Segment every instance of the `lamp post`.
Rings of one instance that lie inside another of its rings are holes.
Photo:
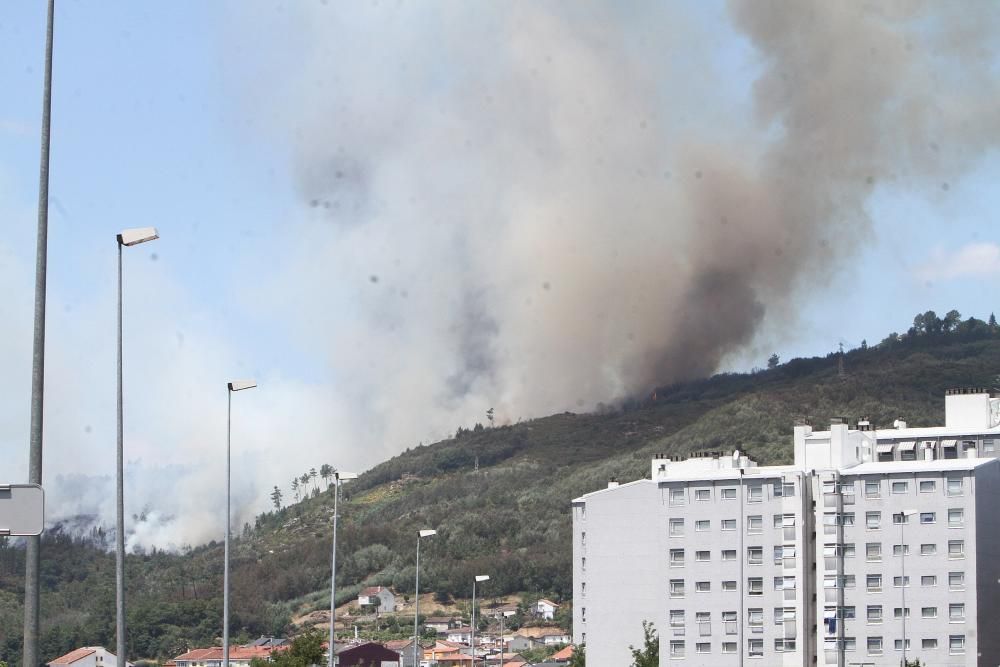
[[[227,383],[227,435],[226,458],[226,522],[224,554],[224,608],[223,631],[223,667],[229,667],[229,551],[231,514],[230,505],[231,468],[230,464],[231,436],[231,408],[232,394],[237,391],[255,388],[258,384],[253,380],[240,380]]]
[[[123,467],[124,463],[123,448],[123,251],[123,247],[130,247],[159,238],[156,229],[152,227],[127,229],[116,235],[118,250],[117,313],[117,448],[116,497],[116,636],[117,667],[126,667],[125,587],[124,566],[125,557],[124,542],[124,496]]]
[[[476,584],[479,582],[490,580],[490,575],[475,575],[473,583],[472,608],[471,613],[471,632],[470,639],[472,654],[472,665],[474,667],[476,660],[475,638],[476,620]],[[501,656],[501,663],[502,661],[502,654]]]
[[[338,503],[340,480],[354,479],[358,477],[357,473],[334,471],[335,484],[332,551],[331,578],[330,622],[329,643],[329,654],[328,667],[334,667],[335,663],[335,607],[337,536],[338,518]]]
[[[906,619],[907,613],[905,592],[907,587],[907,582],[905,572],[905,559],[907,547],[905,540],[905,533],[904,529],[909,517],[918,514],[916,510],[910,509],[899,512],[900,520],[900,538],[901,542],[900,546],[901,550],[900,554],[901,574],[901,594],[902,608],[901,612],[902,634],[902,663],[903,667],[907,666],[907,652]]]
[[[420,557],[420,542],[421,538],[437,535],[437,531],[433,529],[423,529],[418,531],[417,539],[416,562],[415,601],[414,634],[413,661],[413,667],[419,667],[420,663],[418,656],[419,637],[418,630],[419,608],[419,579]]]

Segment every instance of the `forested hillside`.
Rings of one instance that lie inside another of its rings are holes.
[[[903,335],[892,334],[879,344],[816,358],[798,359],[750,374],[728,374],[659,388],[624,405],[591,414],[564,413],[512,425],[461,429],[454,438],[410,450],[377,466],[344,487],[338,572],[338,599],[352,599],[361,585],[390,584],[403,594],[413,594],[415,532],[418,528],[436,527],[440,535],[422,543],[421,588],[440,597],[467,597],[473,574],[491,573],[491,593],[527,591],[566,601],[571,594],[570,499],[605,485],[610,476],[626,480],[646,475],[649,455],[661,451],[677,457],[696,450],[740,448],[762,463],[780,463],[791,459],[791,426],[799,418],[822,427],[833,417],[868,415],[877,426],[885,426],[901,415],[913,427],[942,422],[944,390],[957,385],[996,386],[1000,367],[1000,333],[995,323],[926,313]],[[237,539],[233,553],[233,629],[243,636],[287,632],[292,615],[328,605],[332,491],[328,488],[301,501],[264,514]],[[133,554],[128,560],[130,658],[167,659],[192,646],[213,643],[221,633],[222,547],[214,542],[178,553]],[[47,661],[77,645],[114,645],[114,560],[101,533],[75,539],[50,530],[43,540],[43,656]],[[0,542],[0,659],[19,665],[22,621],[23,552],[15,543]]]

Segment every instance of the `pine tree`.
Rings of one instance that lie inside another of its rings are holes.
[[[271,500],[274,505],[276,510],[280,510],[281,506],[282,494],[280,490],[277,486],[274,486],[272,493],[270,495]]]
[[[293,479],[292,485],[292,489],[295,495],[296,501],[297,503],[299,500],[299,480],[297,477]]]
[[[988,322],[989,327],[992,331],[996,331],[998,327],[996,318],[994,314],[995,313],[991,313]]]

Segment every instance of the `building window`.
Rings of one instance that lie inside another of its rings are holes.
[[[949,604],[949,621],[954,623],[957,622],[965,622],[965,605],[962,603],[956,603],[954,604]]]
[[[722,582],[722,590],[726,592],[735,592],[737,589],[737,582],[734,580],[727,580]]]
[[[936,512],[921,512],[920,515],[920,524],[932,524],[936,523]],[[900,521],[894,521],[894,523],[900,523]],[[894,515],[894,519],[897,516],[902,516],[900,515]]]
[[[867,498],[876,498],[880,497],[880,484],[878,480],[866,480],[865,483],[864,493]]]
[[[698,627],[699,635],[703,637],[711,637],[711,631],[710,612],[702,611],[700,612],[696,612],[696,620]]]
[[[964,558],[964,540],[950,540],[948,543],[948,555],[950,559],[959,559]]]
[[[695,489],[695,501],[711,501],[711,489]]]
[[[683,488],[671,488],[669,494],[669,501],[670,505],[683,505],[685,500]]]
[[[904,555],[910,555],[910,550],[909,545],[905,545],[895,544],[893,547],[893,555],[897,557]]]
[[[902,512],[897,513],[893,513],[892,520],[894,525],[908,524],[909,522],[910,515]]]
[[[882,578],[881,574],[868,574],[866,577],[866,589],[870,592],[882,591]]]
[[[947,478],[946,494],[949,496],[961,496],[963,493],[963,483],[961,478]],[[963,640],[964,642],[964,635]]]
[[[584,531],[585,532],[581,532],[581,545],[584,546],[586,545],[586,532]]]
[[[669,619],[670,627],[677,628],[683,628],[685,625],[685,611],[672,609],[669,613]]]
[[[671,518],[669,521],[669,535],[672,537],[682,537],[684,534],[684,520],[679,518]]]
[[[722,619],[725,635],[734,635],[738,633],[737,622],[737,611],[724,611],[722,614]]]
[[[869,529],[876,529],[880,528],[881,512],[877,511],[870,511],[866,513],[866,527]]]
[[[723,519],[721,522],[721,529],[724,531],[735,531],[737,527],[736,523],[736,519]]]
[[[752,638],[748,640],[748,645],[749,657],[763,657],[763,647],[764,643],[763,639],[757,638]]]
[[[703,593],[710,592],[710,581],[697,581],[696,584],[696,592]]]
[[[936,554],[936,544],[921,544],[920,549],[920,555],[932,555]]]
[[[777,624],[783,624],[786,622],[794,622],[796,619],[796,612],[795,607],[774,607],[774,622]]]
[[[700,642],[696,644],[696,653],[701,654],[706,654],[710,653],[710,643],[706,642]]]
[[[995,449],[995,441],[991,439],[983,439],[983,449],[984,453],[994,453]]]
[[[710,551],[696,551],[695,556],[696,561],[705,562],[710,560]]]
[[[759,627],[763,626],[764,620],[763,608],[749,608],[747,611],[747,621],[749,626],[755,627]]]
[[[763,528],[762,516],[758,515],[752,515],[747,517],[747,532],[753,534],[761,533]]]
[[[763,487],[759,484],[747,485],[747,498],[748,502],[761,502],[763,499]]]
[[[670,549],[669,554],[669,563],[670,567],[684,567],[684,549]]]
[[[964,524],[964,510],[960,508],[953,508],[948,510],[948,523],[949,527],[962,527]]]
[[[680,598],[684,597],[685,591],[685,583],[683,579],[673,579],[669,581],[669,595],[673,598]]]
[[[883,638],[879,636],[867,638],[867,651],[869,655],[881,655],[883,651]]]
[[[669,644],[670,652],[670,657],[673,659],[677,659],[685,657],[685,642],[682,640],[671,640]]]
[[[937,617],[937,607],[930,606],[926,607],[921,607],[921,617],[927,619],[932,619]]]
[[[882,612],[882,605],[867,605],[867,623],[881,623],[883,619]]]
[[[763,547],[747,547],[747,560],[749,565],[759,565],[763,563]]]
[[[710,530],[710,520],[697,520],[695,523],[695,528],[697,532],[704,532]]]
[[[866,543],[866,560],[870,562],[877,562],[882,560],[882,556],[881,543]]]
[[[722,561],[735,561],[737,557],[736,554],[736,550],[723,550],[721,555]]]
[[[724,500],[736,500],[736,488],[722,488],[721,491],[721,498]]]
[[[751,595],[758,596],[763,594],[763,578],[759,577],[751,577],[747,579],[747,586],[748,594]]]
[[[891,494],[904,494],[908,492],[908,482],[904,481],[893,481],[891,484]]]
[[[903,639],[894,639],[894,648],[898,651],[902,650],[903,646]],[[911,646],[911,642],[909,638],[905,639],[906,650],[910,650]]]
[[[936,482],[933,480],[921,480],[919,483],[919,489],[920,493],[933,493],[936,489]]]
[[[923,638],[921,641],[921,649],[936,649],[938,646],[938,642],[936,638]]]
[[[965,652],[965,635],[949,635],[949,653],[953,655],[964,654]]]
[[[899,619],[903,618],[904,612],[904,608],[894,608],[893,613],[894,618],[898,620]],[[910,608],[906,607],[905,610],[905,614],[906,618],[910,618]]]
[[[949,590],[964,590],[964,572],[949,572]]]
[[[581,571],[584,572],[586,571],[586,557],[582,557],[581,560]]]
[[[782,482],[774,482],[773,492],[774,498],[783,497],[794,497],[795,493],[795,488],[794,483]]]
[[[736,643],[734,642],[723,642],[722,647],[722,653],[737,653]]]
[[[893,576],[893,587],[908,587],[910,582],[909,576]]]
[[[921,578],[921,586],[936,586],[937,582],[937,577],[934,575],[922,575]]]
[[[790,652],[796,652],[796,639],[775,639],[774,641],[775,651],[779,653]]]

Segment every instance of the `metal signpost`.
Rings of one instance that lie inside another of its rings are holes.
[[[44,524],[44,493],[42,487],[36,484],[14,484],[12,485],[0,485],[0,536],[39,536],[43,530]]]

